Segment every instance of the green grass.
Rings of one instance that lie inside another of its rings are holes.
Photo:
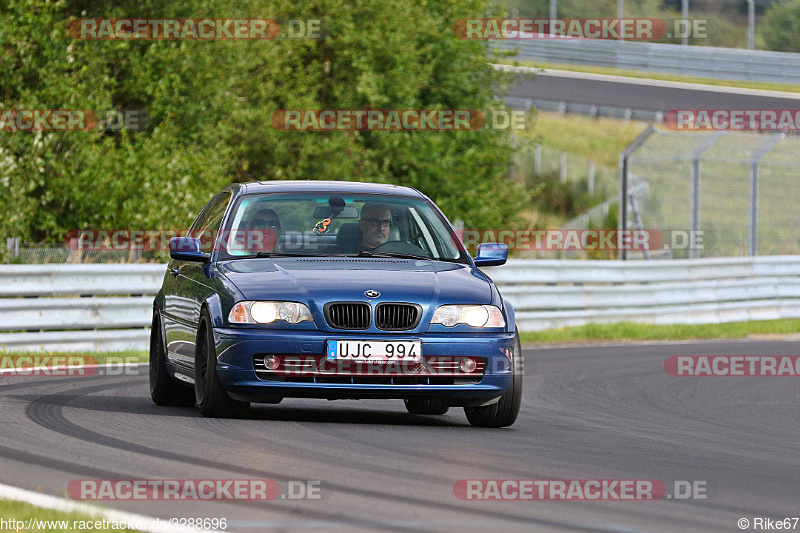
[[[0,356],[8,356],[12,357],[25,356],[38,356],[42,357],[55,356],[74,356],[77,358],[85,358],[86,364],[95,361],[99,364],[110,363],[127,363],[148,362],[148,353],[144,351],[137,351],[133,350],[108,352],[55,352],[51,351],[45,352],[34,352],[10,351],[0,350]]]
[[[747,338],[752,336],[796,334],[800,333],[800,319],[784,319],[780,320],[740,322],[717,324],[689,325],[654,325],[625,322],[609,324],[595,324],[534,332],[521,332],[521,340],[525,343],[577,343],[591,341],[619,341],[664,340],[721,339],[730,339]]]
[[[0,518],[6,521],[0,531],[50,532],[71,532],[79,530],[81,524],[74,524],[75,521],[91,522],[102,521],[102,518],[93,517],[80,513],[66,513],[38,507],[27,503],[9,500],[0,500]],[[31,529],[26,528],[28,520],[33,518],[42,521],[68,521],[68,524],[39,524],[38,528],[35,523]],[[25,523],[22,528],[13,529],[7,522],[11,520],[21,521]],[[131,531],[128,529],[116,529],[113,531]],[[101,526],[100,530],[105,530]]]
[[[676,74],[649,72],[588,65],[545,63],[530,61],[505,61],[504,64],[547,69],[610,75],[659,80],[712,85],[724,87],[731,87],[761,90],[768,90],[800,93],[800,85],[765,82],[758,82],[739,80],[727,80],[687,76]]]
[[[594,119],[588,116],[572,114],[562,115],[558,113],[538,111],[534,128],[517,133],[520,137],[591,160],[603,165],[614,168],[618,167],[619,154],[646,128],[647,123],[609,118]]]

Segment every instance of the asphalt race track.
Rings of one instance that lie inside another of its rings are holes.
[[[800,109],[800,94],[788,97],[769,91],[736,90],[732,88],[700,86],[689,84],[676,84],[652,80],[576,73],[540,72],[533,77],[525,74],[517,74],[517,82],[509,89],[508,96],[583,104],[666,112],[675,109]]]
[[[256,406],[245,420],[204,419],[192,408],[157,408],[149,399],[146,367],[137,367],[126,375],[61,378],[45,377],[9,377],[0,379],[2,483],[64,497],[69,481],[82,478],[239,479],[320,480],[324,499],[220,502],[115,501],[110,507],[156,517],[226,517],[229,531],[298,530],[345,530],[430,531],[475,530],[510,531],[739,531],[737,519],[760,517],[775,519],[800,516],[800,431],[797,424],[800,387],[796,377],[684,378],[667,376],[662,364],[668,355],[798,355],[798,342],[783,341],[722,342],[527,349],[523,411],[514,427],[498,430],[472,428],[459,408],[441,417],[408,415],[400,401],[351,401],[287,400],[276,406]],[[643,501],[463,501],[453,495],[454,482],[471,479],[662,479],[670,491],[674,480],[707,481],[707,499]]]

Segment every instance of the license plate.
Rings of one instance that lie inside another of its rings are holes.
[[[376,361],[399,361],[422,362],[421,341],[363,341],[340,340],[336,341],[328,341],[327,360]]]

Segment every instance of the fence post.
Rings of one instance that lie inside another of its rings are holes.
[[[9,261],[9,257],[13,258],[17,258],[19,255],[19,239],[17,238],[11,237],[7,239],[7,248],[8,252],[7,259],[7,264]]]
[[[774,147],[775,144],[781,139],[783,134],[776,134],[756,150],[752,153],[750,172],[750,213],[749,244],[749,255],[754,256],[758,255],[758,197],[759,173],[759,167],[761,158]]]
[[[636,137],[623,151],[620,155],[620,202],[619,209],[618,230],[623,231],[627,229],[628,197],[629,169],[629,156],[642,145],[651,134],[655,132],[655,127],[651,123],[648,128]],[[627,260],[627,255],[626,251],[621,246],[617,253],[620,260]]]
[[[535,174],[539,176],[542,174],[542,146],[540,145],[536,145],[534,153],[534,166]]]
[[[561,152],[560,155],[559,169],[560,173],[560,183],[567,183],[567,156],[566,152]]]
[[[751,162],[750,173],[750,206],[749,249],[749,256],[757,256],[758,210],[758,190],[759,168],[759,162]]]
[[[589,161],[588,189],[588,193],[591,197],[594,195],[595,181],[595,164],[593,160]]]
[[[699,144],[692,154],[691,184],[690,201],[691,208],[690,217],[691,235],[697,235],[699,230],[700,205],[699,201],[700,189],[700,160],[703,153],[714,145],[720,137],[727,133],[724,131],[717,131]],[[689,259],[695,259],[699,257],[699,251],[692,246],[689,250]]]
[[[690,194],[691,198],[690,227],[691,235],[696,235],[699,227],[699,209],[700,165],[699,156],[694,156],[692,160],[691,171],[691,185]],[[698,251],[692,247],[689,251],[689,257],[693,259],[697,258]]]

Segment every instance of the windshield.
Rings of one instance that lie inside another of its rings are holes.
[[[321,256],[402,257],[467,263],[466,253],[449,225],[428,201],[418,198],[399,196],[348,194],[342,196],[330,193],[278,194],[244,195],[234,206],[226,228],[220,237],[220,260],[259,256],[270,257],[298,255],[309,256]]]

